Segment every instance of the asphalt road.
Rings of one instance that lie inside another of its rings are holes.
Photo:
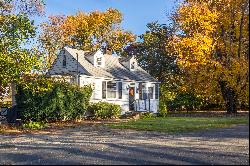
[[[0,164],[16,164],[20,165],[41,164],[58,164],[63,165],[72,164],[76,165],[91,164],[127,164],[132,165],[136,164],[145,165],[155,164],[162,165],[160,164],[196,165],[249,165],[249,126],[245,125],[242,125],[224,129],[214,129],[206,131],[172,135],[164,133],[127,130],[110,129],[100,126],[82,126],[49,132],[31,134],[13,135],[0,135]]]

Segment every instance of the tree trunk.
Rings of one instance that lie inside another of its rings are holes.
[[[228,114],[237,114],[237,96],[235,90],[231,89],[233,88],[227,87],[227,86],[225,81],[219,81],[219,84],[221,89],[222,95],[226,105],[226,109]]]

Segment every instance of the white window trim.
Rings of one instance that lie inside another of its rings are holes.
[[[146,92],[147,94],[147,99],[146,99],[147,101],[148,99],[149,86],[150,87],[154,88],[153,89],[153,98],[149,100],[160,100],[159,99],[160,95],[159,97],[159,86],[158,89],[158,99],[155,98],[155,92],[156,94],[155,89],[155,84],[152,84],[147,86],[147,84],[146,83],[142,83],[142,95],[142,99],[138,99],[141,100],[146,100],[145,99],[143,99],[144,93],[143,92]],[[144,85],[144,89],[143,87]]]
[[[158,99],[155,98],[155,94],[154,93],[154,98],[155,100],[159,100],[160,98],[160,84],[158,84],[158,90],[157,88],[158,94]],[[155,86],[157,85],[154,85],[154,92],[155,90]]]
[[[152,85],[147,87],[148,93],[149,95],[149,88],[153,88],[152,94],[153,98],[152,99],[150,98],[152,100],[156,99],[155,98],[155,85]],[[149,96],[148,95],[148,97],[149,97]]]
[[[115,93],[116,91],[116,97],[114,98],[109,98],[108,95],[108,89],[107,85],[108,87],[108,82],[113,82],[115,81],[106,81],[106,100],[111,100],[118,99],[118,85],[116,81],[115,84],[116,82],[116,88]]]
[[[142,90],[141,88],[142,92],[141,91],[142,95],[142,99],[140,100],[145,100],[144,98],[144,94],[145,90],[147,95],[148,90],[147,85],[146,87],[146,83],[142,83]]]
[[[102,97],[102,100],[115,101],[122,101],[124,97],[123,96],[124,96],[123,93],[124,95],[123,88],[122,88],[122,97],[120,100],[119,96],[119,92],[117,91],[119,91],[118,86],[119,82],[121,82],[122,83],[122,87],[123,87],[123,82],[121,81],[117,81],[107,80],[102,80],[106,82],[106,98],[103,99]],[[116,93],[116,97],[114,98],[112,98],[108,97],[108,87],[107,89],[108,82],[115,82],[116,84],[116,91],[115,89]]]
[[[96,57],[96,66],[98,67],[102,66],[102,57]],[[98,60],[99,58],[100,60],[101,61]],[[98,64],[99,63],[101,64]]]

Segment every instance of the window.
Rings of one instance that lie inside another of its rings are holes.
[[[139,83],[139,98],[140,100],[144,100],[148,98],[147,94],[147,90],[145,84]]]
[[[118,98],[121,99],[122,99],[122,82],[118,82]]]
[[[67,55],[63,54],[63,68],[66,68],[66,56]]]
[[[117,90],[118,92],[118,98],[120,99],[122,99],[122,82],[118,82],[118,83],[110,81],[103,81],[102,84],[102,97],[103,99],[110,98],[117,98],[116,95],[117,97]]]
[[[107,84],[107,98],[116,98],[116,93],[117,91],[116,86],[116,82],[108,81]]]
[[[106,99],[106,81],[103,81],[102,84],[102,98],[105,99]]]
[[[153,99],[153,92],[154,88],[152,87],[148,87],[148,97],[149,99]]]
[[[100,57],[98,58],[97,59],[97,65],[100,66],[102,65],[102,58]]]
[[[159,99],[159,84],[155,84],[155,99]]]
[[[144,100],[148,98],[147,94],[147,90],[145,84],[143,84],[142,87],[142,96]]]
[[[132,62],[131,65],[131,69],[135,69],[135,62]]]

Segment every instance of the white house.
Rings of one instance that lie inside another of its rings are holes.
[[[103,101],[118,104],[122,107],[122,114],[128,111],[148,111],[156,113],[158,111],[159,103],[159,82],[155,79],[138,65],[136,60],[134,57],[126,58],[122,58],[118,56],[103,54],[102,51],[90,52],[64,47],[60,52],[57,58],[50,69],[47,74],[54,77],[63,77],[67,76],[68,80],[73,83],[76,83],[80,86],[91,84],[94,90],[90,100],[93,102]]]

